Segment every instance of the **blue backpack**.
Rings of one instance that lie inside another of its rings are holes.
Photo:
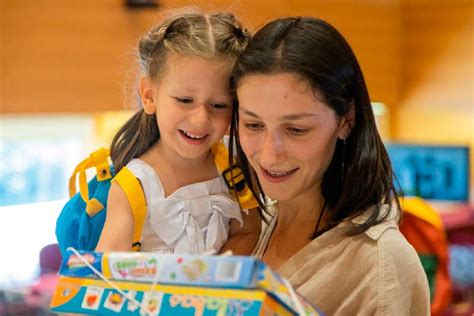
[[[80,250],[94,250],[98,243],[106,218],[107,200],[112,180],[116,182],[121,188],[125,194],[133,212],[134,225],[132,249],[136,251],[140,250],[140,241],[147,210],[145,196],[139,181],[128,168],[124,167],[115,175],[114,168],[109,162],[110,154],[108,150],[101,148],[93,153],[76,167],[69,181],[69,194],[71,198],[62,209],[56,224],[56,235],[61,253],[65,254],[67,247],[73,247]],[[257,201],[246,184],[242,172],[238,166],[234,165],[232,169],[229,168],[228,153],[227,149],[223,142],[219,142],[212,147],[215,165],[223,177],[230,190],[236,194],[242,208],[251,209],[258,207]],[[86,170],[95,168],[96,176],[87,184]],[[78,176],[79,192],[76,193],[76,182]]]
[[[69,181],[69,194],[71,198],[63,208],[56,222],[56,235],[61,253],[65,253],[68,247],[84,250],[94,250],[99,240],[106,217],[107,200],[112,180],[116,181],[124,192],[132,208],[134,220],[133,250],[139,250],[143,223],[146,215],[146,202],[144,194],[138,179],[125,166],[116,176],[113,167],[109,162],[109,151],[102,148],[93,153],[76,167]],[[97,172],[93,179],[87,183],[86,169],[94,168]],[[78,175],[79,191],[76,194],[76,181]]]

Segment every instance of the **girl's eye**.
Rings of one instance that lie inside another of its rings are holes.
[[[309,130],[307,129],[298,128],[292,127],[288,127],[287,130],[292,134],[298,136],[306,134]]]
[[[193,102],[193,99],[184,97],[174,97],[176,101],[180,102],[178,103],[188,104]]]
[[[244,125],[246,129],[250,130],[255,131],[259,130],[263,128],[263,124],[257,123],[245,123]]]

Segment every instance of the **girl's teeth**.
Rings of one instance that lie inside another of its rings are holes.
[[[200,135],[194,134],[184,131],[183,132],[189,137],[195,139],[202,139],[202,138],[206,136],[204,135]]]

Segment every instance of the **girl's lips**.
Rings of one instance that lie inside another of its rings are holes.
[[[264,168],[260,166],[262,173],[266,180],[273,183],[278,183],[283,182],[287,180],[294,175],[294,173],[300,168],[296,168],[287,172],[274,172],[272,173]]]
[[[187,132],[183,130],[179,130],[179,134],[182,136],[185,141],[191,144],[195,145],[199,145],[204,143],[207,141],[209,134],[205,134],[205,135],[199,138],[195,138],[190,136],[191,133]]]
[[[184,140],[188,143],[192,145],[199,145],[204,144],[207,140],[209,136],[209,134],[205,134],[203,137],[199,138],[194,138],[188,135],[185,131],[179,130],[179,133]]]

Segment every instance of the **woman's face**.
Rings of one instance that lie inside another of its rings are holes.
[[[293,74],[286,73],[249,75],[244,77],[237,90],[239,102],[239,135],[242,148],[255,171],[266,195],[273,199],[284,201],[296,198],[313,197],[320,192],[320,185],[322,178],[332,159],[338,137],[344,138],[347,123],[346,119],[337,117],[336,113],[320,100],[308,82]]]

